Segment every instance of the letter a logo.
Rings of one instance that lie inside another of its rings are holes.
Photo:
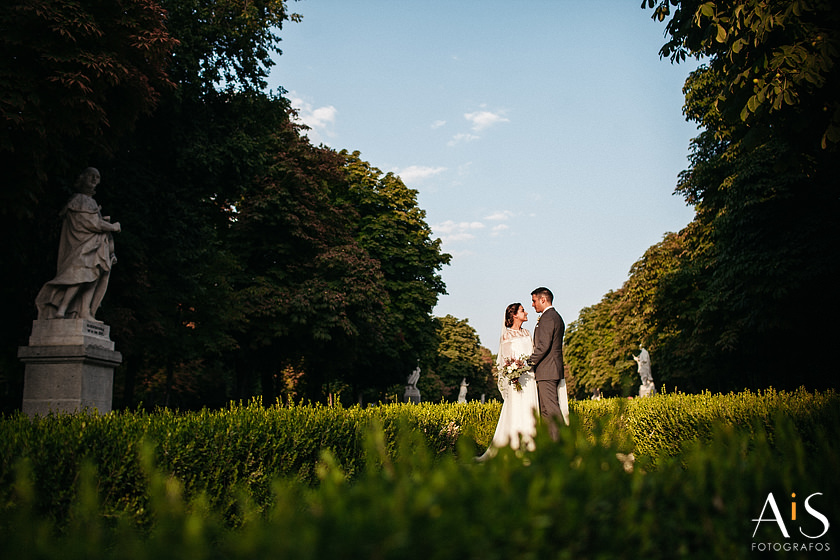
[[[757,523],[752,537],[754,538],[759,526],[762,521],[771,521],[775,520],[779,526],[785,538],[789,538],[789,535],[773,495],[772,492],[769,493],[758,519],[751,520]],[[768,503],[769,504],[775,518],[764,518],[764,512],[766,511]]]

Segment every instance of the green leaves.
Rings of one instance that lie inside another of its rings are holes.
[[[271,58],[272,53],[280,53],[278,32],[286,20],[299,20],[300,18],[287,12],[285,0],[168,0],[163,3],[168,10],[170,27],[181,42],[173,60],[173,75],[183,87],[206,93],[214,89],[260,91],[265,88],[269,68],[274,64]]]
[[[682,54],[706,58],[709,62],[691,74],[685,85],[685,116],[699,125],[702,131],[691,143],[690,168],[682,173],[676,190],[697,210],[695,221],[682,233],[688,250],[676,262],[675,273],[665,275],[658,284],[652,338],[661,341],[668,375],[691,378],[681,386],[733,388],[732,382],[755,387],[801,383],[823,388],[832,382],[820,372],[832,368],[833,357],[824,350],[829,339],[813,306],[840,313],[840,298],[828,288],[840,271],[834,249],[840,242],[838,131],[840,108],[837,86],[840,80],[840,15],[829,2],[807,3],[798,0],[710,2],[680,0],[672,14],[659,3],[653,17],[669,13],[663,53],[678,61]],[[767,351],[778,339],[792,346],[812,348],[799,361]]]
[[[419,360],[429,360],[434,353],[434,326],[431,315],[439,294],[445,293],[445,287],[439,273],[440,269],[449,262],[450,256],[442,252],[440,239],[432,239],[432,232],[425,220],[425,213],[417,204],[417,191],[406,187],[400,178],[390,173],[385,174],[360,158],[360,152],[342,151],[344,179],[330,192],[334,203],[355,209],[351,227],[359,244],[380,266],[387,296],[383,300],[386,314],[378,327],[386,336],[386,348],[368,348],[368,360],[360,364],[354,379],[359,386],[380,387],[403,381]]]
[[[558,557],[558,550],[572,558],[623,558],[630,551],[648,558],[672,557],[675,550],[693,558],[742,558],[756,517],[771,490],[781,500],[780,492],[821,492],[810,504],[832,521],[840,514],[837,500],[840,459],[835,445],[840,424],[837,392],[744,392],[718,395],[672,393],[647,399],[610,399],[572,402],[572,424],[553,442],[541,428],[535,450],[523,456],[505,447],[491,460],[477,465],[473,458],[488,443],[500,409],[499,403],[396,405],[346,408],[314,406],[262,407],[258,401],[199,413],[121,413],[105,417],[63,416],[34,422],[22,417],[0,418],[0,548],[20,560],[47,558],[164,560],[171,559],[330,558],[360,557],[389,559]],[[757,542],[770,542],[780,534],[774,522],[771,530]]]
[[[663,56],[670,56],[672,61],[684,60],[687,55],[708,57],[714,70],[720,72],[727,86],[720,91],[720,100],[732,108],[725,111],[751,126],[764,126],[775,113],[782,113],[781,118],[804,118],[814,123],[809,129],[807,141],[824,144],[828,150],[837,131],[832,115],[840,106],[839,97],[822,88],[837,79],[840,44],[838,14],[829,3],[806,4],[797,0],[769,3],[753,0],[728,3],[689,1],[671,2],[680,8],[671,14],[667,1],[659,2],[652,17],[661,21],[667,18],[666,31],[670,38],[661,51]],[[769,84],[774,87],[759,94],[759,90]],[[789,108],[795,109],[798,116],[794,117]]]
[[[0,121],[0,164],[6,170],[7,186],[0,195],[0,211],[5,215],[32,215],[37,202],[46,194],[48,201],[53,193],[44,190],[48,181],[75,174],[90,157],[113,153],[119,140],[129,133],[140,117],[151,112],[157,105],[161,96],[174,88],[167,69],[168,57],[179,42],[165,28],[165,13],[150,0],[121,0],[78,3],[55,0],[16,0],[3,3],[0,12]]]
[[[437,342],[434,352],[435,356],[428,362],[431,367],[426,368],[420,380],[420,387],[422,398],[427,401],[436,402],[442,399],[451,400],[457,397],[462,379],[466,378],[467,383],[474,386],[472,390],[468,389],[471,400],[479,398],[481,392],[486,391],[489,365],[482,354],[478,336],[474,328],[470,326],[467,319],[458,319],[450,315],[434,318]],[[488,398],[496,397],[492,393]],[[490,385],[495,389],[495,383]]]

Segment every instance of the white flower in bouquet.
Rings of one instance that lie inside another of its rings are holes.
[[[523,355],[517,358],[505,358],[504,363],[497,366],[497,371],[499,375],[509,380],[517,391],[522,391],[522,387],[519,379],[523,373],[531,370],[531,366],[527,362],[527,356]]]

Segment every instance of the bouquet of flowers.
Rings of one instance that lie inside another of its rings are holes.
[[[531,367],[527,362],[527,356],[522,355],[518,358],[505,358],[503,364],[497,366],[497,371],[500,377],[503,377],[509,380],[517,391],[522,391],[522,387],[519,380],[520,376],[525,372],[530,371]]]

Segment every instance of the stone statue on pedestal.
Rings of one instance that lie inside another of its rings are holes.
[[[460,386],[458,400],[459,403],[466,403],[467,389],[469,384],[466,382],[466,378],[462,378],[462,382]]]
[[[121,230],[119,223],[111,223],[109,217],[103,217],[100,208],[92,197],[100,180],[100,173],[94,168],[86,168],[75,183],[76,192],[61,212],[63,219],[59,246],[56,276],[42,287],[35,301],[39,318],[34,321],[28,346],[19,347],[18,356],[25,364],[23,412],[31,416],[47,414],[51,412],[112,411],[113,369],[123,361],[109,337],[110,327],[94,318],[107,289],[111,268],[116,261],[112,234]]]
[[[408,377],[404,395],[404,402],[409,402],[417,404],[420,402],[421,395],[419,390],[417,387],[417,383],[419,379],[421,371],[419,365],[417,366]]]
[[[641,380],[641,385],[639,391],[639,397],[651,396],[656,394],[656,390],[651,371],[650,355],[646,349],[640,345],[640,356],[632,356],[638,365],[638,370]]]

